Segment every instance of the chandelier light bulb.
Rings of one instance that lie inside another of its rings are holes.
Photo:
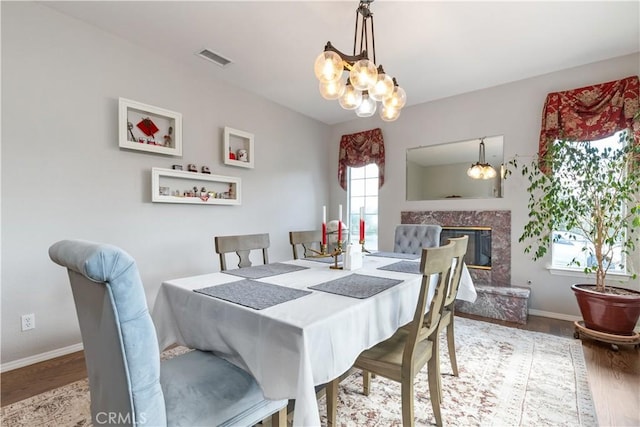
[[[373,84],[369,88],[369,94],[373,99],[377,101],[381,101],[386,98],[392,95],[394,88],[394,84],[392,78],[386,74],[381,66],[379,66],[377,72],[378,70],[377,78]]]
[[[337,99],[342,96],[345,90],[346,85],[344,79],[339,79],[332,81],[319,83],[319,90],[323,98],[329,100],[333,100]]]
[[[362,92],[354,88],[348,80],[344,92],[339,98],[339,103],[343,109],[349,110],[353,110],[359,107],[362,101],[363,97]]]
[[[392,79],[388,76],[384,74],[380,75],[380,73],[376,82],[370,90],[370,96],[377,101],[382,101],[382,100],[391,96],[393,92],[394,88]]]
[[[473,179],[481,179],[486,180],[494,178],[498,175],[497,174],[494,168],[488,164],[484,164],[476,163],[470,167],[467,171],[467,175]]]
[[[377,104],[375,100],[369,96],[368,92],[364,92],[362,95],[362,100],[361,104],[357,107],[356,112],[357,117],[370,117],[375,113],[377,108]]]
[[[383,105],[380,112],[380,116],[383,121],[390,122],[395,121],[399,116],[401,111],[402,110],[391,107],[386,107]]]
[[[320,82],[327,82],[339,80],[344,70],[341,57],[336,52],[330,51],[324,51],[315,59],[314,70],[316,76]]]
[[[361,91],[366,90],[376,82],[378,74],[375,64],[367,59],[363,59],[356,62],[353,66],[349,74],[349,78],[354,88]]]
[[[394,108],[399,109],[403,108],[406,103],[406,92],[400,86],[395,86],[391,96],[383,99],[383,105],[386,107],[390,107]]]

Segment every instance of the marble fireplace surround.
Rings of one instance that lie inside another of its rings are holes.
[[[401,211],[401,224],[435,224],[452,227],[473,227],[482,226],[491,228],[491,262],[492,266],[490,270],[470,268],[469,271],[475,284],[495,286],[511,286],[511,212],[504,210],[488,210],[484,211]]]

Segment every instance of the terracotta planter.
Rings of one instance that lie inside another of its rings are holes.
[[[640,292],[635,291],[622,288],[609,287],[607,288],[622,289],[630,295],[603,294],[595,291],[595,286],[588,284],[575,284],[571,286],[576,296],[579,307],[586,327],[598,331],[618,335],[633,335],[635,327],[640,316]]]

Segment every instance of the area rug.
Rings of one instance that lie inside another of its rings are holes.
[[[459,377],[452,375],[444,332],[441,337],[441,367],[443,396],[441,409],[444,426],[567,426],[598,426],[597,419],[587,378],[586,365],[580,340],[565,338],[455,317],[456,349]],[[344,426],[402,426],[400,384],[381,377],[372,378],[370,396],[362,395],[362,376],[358,372],[340,383],[337,411],[337,424]],[[428,387],[426,367],[416,376],[414,405],[415,425],[420,426],[435,425]],[[326,425],[326,403],[323,397],[319,403],[323,425]]]
[[[581,341],[501,326],[485,322],[456,317],[456,351],[459,368],[459,377],[452,377],[443,333],[441,362],[443,395],[441,407],[444,424],[450,426],[597,426],[597,419],[588,383]],[[7,406],[2,408],[0,424],[4,426],[91,426],[88,383],[85,379]],[[338,426],[401,426],[400,384],[379,377],[373,378],[370,396],[363,396],[361,374],[357,373],[343,380],[340,386],[338,401]],[[435,423],[431,406],[425,368],[415,379],[415,421],[417,426],[427,426]],[[326,405],[323,397],[319,402],[322,423],[326,426]],[[162,356],[167,357],[186,350],[180,348]]]

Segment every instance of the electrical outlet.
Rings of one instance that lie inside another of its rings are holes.
[[[36,314],[33,313],[29,314],[21,315],[22,331],[25,331],[30,330],[35,328],[35,315]]]

